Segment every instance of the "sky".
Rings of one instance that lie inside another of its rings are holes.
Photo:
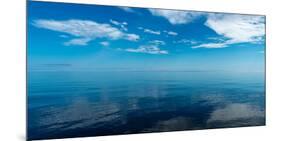
[[[27,24],[28,30],[28,45],[27,49],[28,67],[29,71],[36,70],[57,70],[61,69],[74,70],[87,70],[91,71],[100,70],[158,70],[181,71],[205,71],[214,70],[235,71],[264,72],[265,30],[265,17],[257,15],[249,15],[187,11],[160,9],[136,8],[112,6],[74,4],[28,1],[28,20]]]

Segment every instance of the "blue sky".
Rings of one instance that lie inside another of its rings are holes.
[[[168,10],[158,9],[136,8],[109,6],[87,5],[60,3],[36,2],[29,1],[28,6],[28,62],[29,70],[44,69],[53,69],[52,66],[58,69],[62,66],[72,70],[87,70],[91,71],[98,70],[183,70],[220,70],[243,71],[255,71],[259,72],[264,70],[265,30],[265,18],[262,16],[200,12]]]

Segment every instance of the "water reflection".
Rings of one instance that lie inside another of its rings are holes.
[[[159,121],[151,128],[149,128],[142,131],[145,132],[155,132],[164,131],[162,132],[169,131],[175,131],[191,129],[197,129],[201,128],[199,127],[194,126],[194,122],[193,122],[192,118],[187,117],[183,117],[182,116],[173,118],[167,120]]]
[[[120,134],[149,132],[172,131],[215,128],[222,127],[231,127],[265,125],[264,108],[264,89],[262,84],[256,81],[239,84],[240,81],[228,83],[217,81],[210,82],[206,80],[205,83],[197,84],[197,81],[186,80],[182,78],[177,77],[173,80],[172,78],[163,80],[162,77],[153,77],[153,80],[146,80],[142,75],[138,76],[133,76],[135,79],[123,78],[113,78],[123,83],[106,82],[88,75],[88,78],[72,77],[59,77],[50,84],[45,82],[51,77],[42,77],[46,85],[36,83],[36,85],[29,84],[33,88],[29,96],[29,108],[28,113],[29,117],[28,130],[30,139],[44,139],[86,136],[94,136]],[[225,83],[225,87],[220,86]]]
[[[70,104],[65,106],[48,106],[35,109],[29,110],[30,120],[29,119],[30,129],[31,133],[36,136],[43,134],[43,138],[46,135],[54,135],[58,134],[75,129],[83,128],[87,128],[88,126],[92,126],[96,128],[107,122],[111,122],[120,118],[121,117],[117,114],[119,111],[119,106],[114,103],[108,103],[104,104],[92,103],[87,99],[83,98],[78,98]]]
[[[262,110],[258,107],[253,105],[247,104],[238,103],[235,103],[227,105],[225,107],[216,109],[211,113],[210,117],[207,121],[209,127],[225,127],[240,126],[255,125],[264,124],[264,111]]]

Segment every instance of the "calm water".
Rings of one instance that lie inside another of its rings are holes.
[[[28,139],[43,139],[88,136],[94,136],[135,133],[187,130],[231,127],[252,126],[261,125],[265,125],[265,113],[264,104],[265,100],[264,77],[263,73],[190,72],[119,72],[85,72],[53,71],[47,72],[40,71],[36,72],[29,72],[28,77]]]

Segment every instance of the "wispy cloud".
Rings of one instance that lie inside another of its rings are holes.
[[[226,43],[204,43],[206,44],[202,44],[195,46],[190,47],[192,48],[222,48],[227,47],[228,44]]]
[[[107,45],[108,47],[110,43],[106,41],[102,41],[104,42],[100,42],[101,45],[106,47]]]
[[[155,54],[166,54],[170,53],[166,50],[161,50],[161,48],[159,46],[165,45],[166,43],[165,41],[159,40],[152,40],[147,42],[149,43],[146,45],[142,45],[137,48],[130,48],[124,49],[118,48],[119,51],[124,51],[138,53]],[[143,30],[145,28],[139,27],[139,29]]]
[[[126,26],[129,24],[126,22],[119,22],[111,19],[110,21],[112,24],[117,26],[121,28],[122,30],[127,31],[128,30]]]
[[[200,45],[192,47],[193,48],[222,48],[227,47],[232,44],[241,43],[258,43],[264,40],[265,30],[265,21],[264,17],[260,16],[240,15],[236,15],[214,14],[209,14],[205,23],[206,26],[210,28],[214,31],[219,35],[220,35],[222,39],[218,42],[204,43]]]
[[[76,39],[72,39],[64,43],[65,46],[77,45],[82,46],[86,46],[87,45],[90,40],[91,42],[91,39],[89,38],[74,38]]]
[[[135,12],[132,8],[126,7],[117,7],[127,12]]]
[[[126,34],[126,39],[131,41],[135,41],[139,40],[140,36],[139,38],[139,35],[133,34]]]
[[[143,45],[137,48],[129,48],[125,49],[125,51],[130,52],[140,53],[153,54],[168,54],[168,51],[164,50],[162,50],[156,45]]]
[[[167,44],[163,41],[159,40],[153,40],[148,42],[151,44],[156,45],[163,45]]]
[[[139,30],[143,30],[143,32],[152,34],[159,35],[161,34],[161,31],[157,30],[154,30],[142,27],[137,27]]]
[[[94,21],[86,20],[79,20],[75,19],[62,21],[56,20],[49,20],[42,19],[38,20],[34,20],[33,25],[39,28],[42,28],[54,31],[65,33],[74,36],[74,38],[64,44],[67,45],[86,45],[91,41],[97,38],[106,38],[111,40],[115,40],[122,39],[132,41],[136,41],[140,38],[139,35],[127,33],[117,28],[113,27],[109,24],[98,23]]]
[[[199,43],[197,41],[189,39],[180,39],[182,40],[174,41],[173,42],[173,43],[184,44],[193,45]]]
[[[209,37],[206,39],[213,41],[215,41],[222,42],[226,40],[226,38],[219,36],[217,37]]]
[[[144,32],[147,33],[158,35],[162,34],[161,33],[160,31],[156,31],[149,29],[144,29]]]
[[[183,11],[171,10],[155,9],[149,9],[149,11],[150,11],[152,15],[157,16],[163,17],[169,21],[170,23],[175,25],[176,24],[184,24],[189,23],[196,19],[197,18],[203,14],[200,12],[189,12]]]
[[[168,31],[164,30],[163,32],[167,33],[169,35],[173,36],[177,36],[179,34],[177,33],[172,31]]]

